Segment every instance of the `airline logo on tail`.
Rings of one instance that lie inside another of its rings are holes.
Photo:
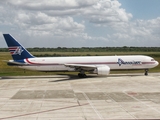
[[[21,46],[15,46],[13,47],[9,47],[9,50],[12,55],[22,55],[20,54],[24,51],[23,50]]]
[[[118,63],[120,67],[122,64],[127,65],[140,65],[141,63],[141,61],[128,61],[126,62],[119,58],[117,63]]]

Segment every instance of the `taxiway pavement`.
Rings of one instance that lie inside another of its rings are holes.
[[[0,120],[63,120],[61,119],[70,120],[91,120],[122,119],[160,119],[160,73],[150,73],[149,76],[143,76],[143,74],[124,74],[110,75],[107,77],[103,77],[91,76],[87,78],[81,79],[75,76],[64,76],[62,75],[48,76],[10,77],[2,77],[0,80]]]

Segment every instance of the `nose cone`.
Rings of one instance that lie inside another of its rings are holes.
[[[157,67],[159,64],[159,62],[157,60],[155,64]]]

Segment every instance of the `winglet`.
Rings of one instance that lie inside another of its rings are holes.
[[[3,34],[3,35],[8,46],[8,48],[11,54],[14,61],[20,60],[28,58],[33,58],[34,56],[25,49],[20,43],[9,34]]]

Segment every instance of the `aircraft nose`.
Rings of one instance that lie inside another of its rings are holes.
[[[157,67],[159,64],[159,62],[157,60],[155,64]]]

